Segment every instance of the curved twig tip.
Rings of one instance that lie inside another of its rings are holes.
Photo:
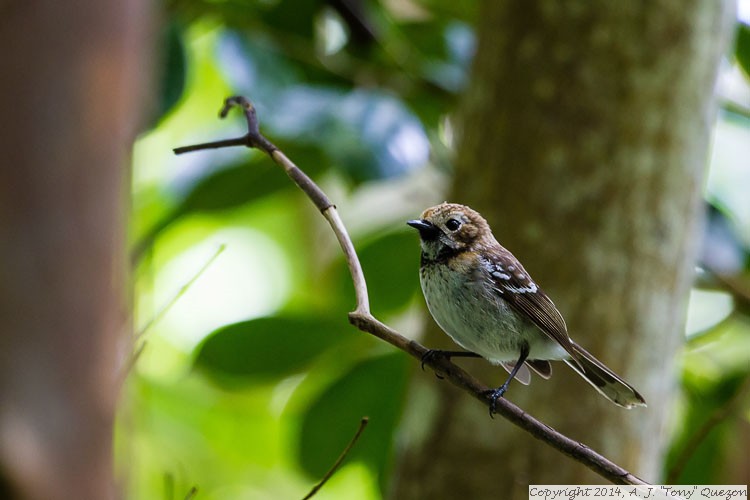
[[[219,113],[220,118],[225,118],[232,107],[239,106],[243,108],[248,112],[255,112],[255,109],[253,105],[248,99],[243,96],[232,96],[225,99],[224,104]]]
[[[278,149],[260,133],[256,110],[252,102],[243,96],[233,96],[226,99],[219,113],[220,118],[225,118],[233,107],[242,107],[247,123],[248,131],[246,135],[242,137],[209,142],[176,148],[173,150],[175,154],[179,154],[208,149],[215,149],[236,146],[245,146],[251,148],[257,148],[270,155]]]

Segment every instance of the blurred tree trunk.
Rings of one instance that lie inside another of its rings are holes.
[[[128,192],[128,155],[136,129],[139,104],[144,96],[143,75],[147,75],[145,60],[150,5],[144,0],[44,0],[33,2],[3,2],[0,8],[0,59],[3,68],[0,80],[0,148],[4,160],[0,172],[0,498],[27,499],[104,499],[117,497],[113,476],[112,431],[128,325],[125,244],[126,197]]]
[[[519,0],[484,2],[473,76],[462,111],[462,133],[452,201],[469,204],[487,216],[499,241],[518,257],[565,315],[571,336],[638,388],[650,406],[629,411],[613,406],[563,364],[555,363],[551,381],[535,377],[530,387],[512,384],[508,398],[572,438],[582,441],[648,481],[659,481],[665,445],[671,433],[669,413],[676,387],[675,354],[682,341],[686,301],[692,277],[709,140],[714,114],[713,89],[719,61],[731,31],[733,6],[730,1],[672,0],[617,2]],[[602,479],[501,419],[489,420],[485,407],[427,373],[415,380],[406,419],[406,446],[397,469],[392,498],[527,498],[527,484],[601,483]],[[489,385],[499,385],[506,373],[479,361],[461,361]],[[433,326],[424,341],[431,347],[448,346],[451,342]]]

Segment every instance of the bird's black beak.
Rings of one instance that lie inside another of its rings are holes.
[[[429,241],[437,238],[440,233],[440,229],[431,223],[427,221],[422,219],[422,220],[408,220],[406,224],[418,230],[420,234],[420,238],[424,241]]]

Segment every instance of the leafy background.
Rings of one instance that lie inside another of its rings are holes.
[[[253,150],[221,150],[174,157],[172,147],[243,134],[243,121],[234,115],[220,122],[215,114],[226,95],[247,94],[256,104],[264,133],[329,192],[351,231],[368,280],[374,313],[410,335],[418,332],[424,319],[417,275],[418,241],[403,223],[426,207],[442,200],[450,181],[452,144],[451,114],[466,83],[473,50],[477,3],[436,0],[364,2],[333,0],[226,1],[166,0],[161,30],[160,89],[149,125],[134,147],[131,238],[135,276],[137,346],[143,348],[129,377],[118,421],[116,445],[119,475],[129,498],[184,498],[192,486],[198,487],[197,498],[301,498],[334,461],[366,414],[371,422],[344,466],[317,497],[380,499],[392,466],[407,378],[418,364],[348,325],[345,313],[353,308],[353,293],[336,242],[311,204],[268,159]],[[726,278],[718,282],[711,272],[699,273],[690,304],[686,344],[681,354],[683,390],[674,415],[672,448],[664,472],[671,482],[695,484],[733,483],[750,465],[737,440],[748,441],[748,419],[750,247],[750,112],[750,18],[741,13],[734,52],[727,55],[718,91],[721,103],[706,194],[708,215],[702,265]]]

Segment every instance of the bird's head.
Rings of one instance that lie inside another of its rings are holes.
[[[427,209],[421,215],[420,219],[407,221],[408,225],[418,230],[420,235],[423,254],[429,259],[436,259],[440,256],[477,248],[494,241],[489,225],[479,213],[464,205],[449,203],[444,203]]]

